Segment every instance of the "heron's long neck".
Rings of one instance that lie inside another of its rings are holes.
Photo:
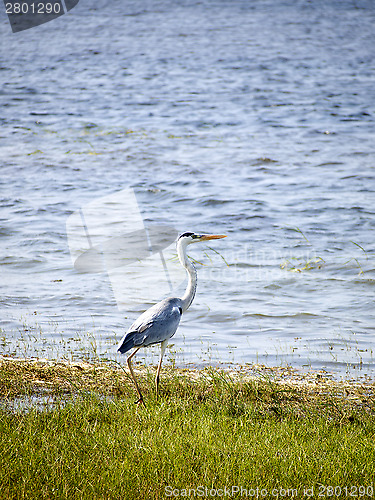
[[[184,313],[191,304],[194,298],[196,292],[197,282],[197,273],[195,268],[191,261],[188,258],[186,254],[186,246],[178,243],[177,250],[180,262],[187,271],[188,275],[188,284],[185,293],[181,299],[182,303],[182,309]]]

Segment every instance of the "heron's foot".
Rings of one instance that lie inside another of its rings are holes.
[[[145,404],[143,398],[144,397],[140,397],[136,402],[137,407],[142,406],[142,404],[145,408]]]

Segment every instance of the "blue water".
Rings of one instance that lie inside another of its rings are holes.
[[[5,355],[75,358],[98,356],[117,360],[116,344],[136,316],[166,292],[148,281],[152,269],[142,266],[136,271],[141,283],[132,299],[120,300],[114,281],[119,273],[82,273],[73,267],[67,223],[70,216],[123,190],[133,190],[145,226],[167,225],[180,232],[193,230],[228,234],[227,238],[209,246],[193,247],[190,254],[198,261],[198,294],[171,343],[167,358],[177,364],[240,363],[289,364],[302,370],[323,369],[340,376],[374,377],[375,318],[374,297],[375,273],[375,139],[374,135],[375,3],[364,0],[310,1],[279,0],[183,2],[179,1],[87,2],[82,0],[70,13],[36,28],[13,34],[3,11],[1,15],[0,246],[0,350]],[[156,347],[137,357],[149,363],[158,359]],[[112,223],[118,224],[129,215],[118,213]],[[176,266],[171,247],[168,265]]]

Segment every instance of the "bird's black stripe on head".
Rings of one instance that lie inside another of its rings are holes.
[[[181,307],[179,307],[180,316],[181,314],[182,316],[182,312],[183,312]]]
[[[183,237],[193,237],[196,235],[192,232],[186,232],[182,234],[179,237],[179,239]]]

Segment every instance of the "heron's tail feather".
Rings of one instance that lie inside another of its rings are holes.
[[[136,332],[129,332],[120,342],[118,347],[118,351],[122,354],[126,353],[128,351],[135,346],[135,339],[134,337]]]

